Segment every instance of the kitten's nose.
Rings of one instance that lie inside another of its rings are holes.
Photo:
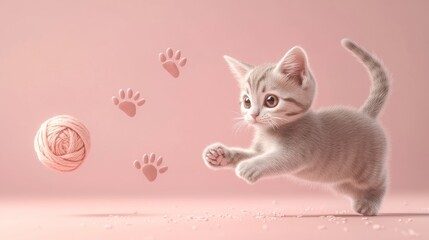
[[[257,118],[259,114],[259,112],[257,113],[252,113],[250,114],[253,119],[256,120],[256,116]]]

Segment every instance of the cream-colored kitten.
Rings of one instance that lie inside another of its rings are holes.
[[[249,149],[225,146],[219,143],[208,146],[203,153],[204,162],[211,168],[233,167],[238,177],[252,183],[263,177],[288,174],[299,178],[329,185],[334,189],[352,198],[354,210],[362,215],[377,215],[386,190],[387,178],[386,155],[387,141],[383,130],[376,118],[385,102],[389,87],[389,81],[386,73],[379,61],[354,43],[343,39],[342,44],[359,58],[368,69],[373,81],[369,97],[359,110],[343,107],[334,107],[316,112],[310,110],[315,92],[316,85],[308,63],[306,54],[301,47],[294,47],[276,64],[253,67],[227,56],[224,57],[239,83],[241,90],[241,106],[243,120],[257,128],[253,143]]]

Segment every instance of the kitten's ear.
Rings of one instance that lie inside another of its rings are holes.
[[[239,61],[233,58],[226,55],[224,55],[224,58],[233,74],[237,80],[241,81],[244,77],[248,71],[249,71],[254,67],[250,65]]]
[[[303,48],[299,47],[300,46],[295,46],[287,52],[283,58],[279,62],[276,66],[275,71],[277,71],[281,74],[285,75],[290,79],[296,81],[300,85],[302,85],[305,79],[307,74],[308,68],[307,56]]]

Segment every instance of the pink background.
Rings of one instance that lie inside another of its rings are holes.
[[[347,37],[380,56],[392,75],[393,83],[391,94],[380,120],[388,132],[390,144],[391,191],[425,191],[429,188],[427,140],[429,116],[425,102],[429,85],[427,78],[429,31],[427,26],[429,2],[425,1],[235,1],[51,1],[11,1],[0,0],[0,107],[2,116],[0,127],[0,196],[25,195],[131,195],[173,195],[285,194],[314,193],[312,189],[282,178],[265,180],[251,186],[238,179],[232,171],[211,171],[202,163],[201,152],[206,145],[216,141],[231,145],[246,146],[251,140],[251,131],[243,131],[234,135],[232,126],[239,110],[237,85],[221,56],[226,54],[253,64],[278,61],[290,47],[298,44],[306,48],[318,85],[317,99],[312,109],[338,104],[359,107],[368,96],[370,81],[364,68],[340,46],[340,38]],[[47,169],[39,162],[33,149],[33,138],[40,124],[47,119],[58,114],[68,114],[76,117],[85,123],[91,132],[92,148],[89,158],[79,169],[71,173],[60,173]],[[149,151],[162,155],[170,169],[153,183],[149,183],[131,164]],[[138,109],[136,117],[129,118],[111,103],[111,97],[116,96],[119,88],[140,90],[147,103]],[[181,50],[188,62],[178,79],[173,79],[161,66],[157,55],[168,47]]]

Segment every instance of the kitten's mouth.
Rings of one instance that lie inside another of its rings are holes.
[[[260,124],[261,122],[255,119],[253,119],[248,122],[253,125],[254,124]]]
[[[251,123],[249,124],[254,125],[264,125],[265,123],[258,120],[253,120],[249,122]]]
[[[278,127],[277,124],[270,124],[270,122],[269,121],[259,120],[252,120],[247,123],[251,126],[262,128],[271,127]]]
[[[250,119],[247,121],[249,125],[254,126],[264,126],[270,124],[266,121],[264,120],[266,119]]]

